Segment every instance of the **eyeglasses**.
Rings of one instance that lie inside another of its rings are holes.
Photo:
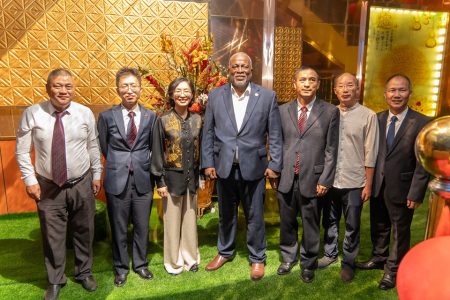
[[[179,96],[184,94],[184,95],[188,96],[192,95],[192,92],[189,90],[176,90],[174,91],[174,95],[175,95]]]
[[[134,93],[140,90],[140,86],[139,85],[131,84],[125,84],[120,86],[119,85],[119,89],[122,91],[126,91],[130,90]]]
[[[356,86],[355,84],[347,84],[343,85],[341,84],[335,87],[337,88],[335,89],[340,90],[345,90],[343,89],[347,88],[347,90],[352,90],[357,87]]]

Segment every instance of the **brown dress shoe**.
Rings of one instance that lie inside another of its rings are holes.
[[[234,257],[224,257],[220,255],[217,255],[205,268],[206,271],[214,271],[218,269],[223,266],[226,262],[231,261],[232,261]]]
[[[265,271],[265,267],[264,263],[252,263],[251,268],[251,272],[250,276],[253,281],[256,281],[262,279],[264,276]]]

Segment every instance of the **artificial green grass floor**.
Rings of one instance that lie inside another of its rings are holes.
[[[150,281],[144,281],[131,271],[125,287],[120,288],[114,287],[111,263],[111,253],[109,240],[97,241],[94,246],[94,262],[93,271],[99,287],[95,292],[89,293],[73,280],[73,250],[68,250],[66,273],[68,277],[67,285],[61,290],[60,299],[246,299],[397,299],[396,290],[384,291],[378,289],[378,283],[384,273],[380,270],[357,271],[354,281],[345,285],[339,278],[340,264],[333,264],[327,269],[317,271],[315,281],[310,284],[303,283],[299,278],[300,268],[296,266],[291,274],[279,277],[276,273],[279,262],[278,240],[279,236],[278,225],[268,222],[266,229],[267,233],[267,261],[265,278],[257,282],[252,282],[249,277],[248,253],[245,244],[245,222],[242,215],[239,220],[239,229],[236,258],[217,271],[211,273],[204,271],[204,267],[217,253],[216,247],[218,212],[208,213],[198,220],[199,241],[201,257],[201,264],[198,273],[185,272],[177,276],[172,276],[166,273],[163,266],[162,239],[162,225],[159,220],[154,205],[152,213],[149,251],[150,269],[156,277]],[[43,258],[39,225],[37,215],[33,213],[0,216],[0,299],[42,299],[47,284]],[[368,258],[371,252],[369,217],[369,208],[367,203],[363,210],[361,239],[360,260]],[[423,239],[426,221],[427,202],[416,211],[412,227],[412,245],[416,244]]]

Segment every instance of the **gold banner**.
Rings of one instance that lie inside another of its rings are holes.
[[[387,108],[383,95],[385,82],[388,77],[396,73],[406,74],[412,81],[412,93],[409,104],[412,108],[429,116],[435,116],[439,105],[441,81],[448,20],[448,13],[384,8],[372,6],[370,12],[364,91],[364,104],[377,112]]]

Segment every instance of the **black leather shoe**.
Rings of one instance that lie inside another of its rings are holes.
[[[364,262],[356,262],[355,267],[361,269],[365,270],[380,269],[384,269],[384,262],[377,261],[373,258],[370,259]]]
[[[124,274],[116,274],[114,279],[114,283],[117,287],[121,287],[124,286],[127,280],[127,275],[126,273]]]
[[[44,300],[54,300],[58,299],[58,298],[60,291],[61,288],[64,287],[65,284],[48,284],[46,291],[44,295]]]
[[[314,279],[314,270],[304,269],[302,269],[300,276],[301,280],[306,283],[311,283]]]
[[[277,274],[280,275],[285,275],[290,273],[292,269],[296,264],[297,262],[295,261],[293,262],[285,262],[281,263],[277,270]]]
[[[396,281],[395,277],[389,274],[385,273],[383,276],[383,277],[379,284],[379,288],[383,290],[388,290],[394,288],[396,285]]]
[[[351,268],[347,266],[343,267],[342,268],[340,274],[341,280],[344,282],[349,282],[353,280],[354,278],[354,270]]]
[[[190,272],[194,272],[194,273],[198,271],[198,266],[199,265],[195,264],[189,269]]]
[[[79,281],[84,289],[87,291],[91,292],[96,290],[97,288],[97,284],[93,276],[91,275],[84,279],[80,281]]]
[[[136,271],[136,272],[142,279],[149,280],[153,279],[153,274],[147,269],[149,268],[144,268],[142,269]]]

